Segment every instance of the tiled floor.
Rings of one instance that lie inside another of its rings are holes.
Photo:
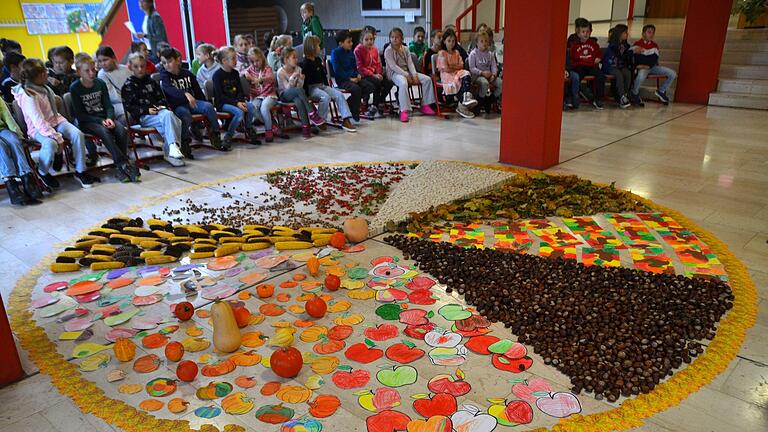
[[[758,324],[750,330],[740,353],[724,374],[678,406],[658,415],[640,430],[649,431],[753,431],[765,431],[768,424],[768,243],[768,112],[703,107],[678,104],[667,107],[651,103],[646,108],[623,111],[613,108],[598,113],[588,109],[564,115],[560,165],[549,171],[573,174],[627,188],[664,205],[678,209],[721,238],[749,268],[760,294]],[[143,174],[141,185],[117,184],[108,171],[103,174],[104,183],[90,190],[80,190],[72,179],[64,179],[62,190],[36,208],[12,208],[4,194],[0,206],[0,292],[5,300],[17,277],[54,248],[83,229],[148,198],[194,184],[248,172],[321,162],[423,159],[458,159],[484,163],[497,162],[499,119],[447,120],[417,117],[407,126],[389,119],[364,122],[356,135],[332,130],[305,143],[297,137],[256,148],[242,145],[229,155],[200,151],[197,159],[181,169],[172,169],[159,162]],[[24,364],[31,377],[0,390],[0,431],[113,430],[95,417],[82,415],[67,398],[53,390],[47,377],[36,373],[34,365]]]

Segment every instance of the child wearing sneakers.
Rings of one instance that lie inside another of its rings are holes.
[[[497,100],[501,97],[502,87],[502,82],[498,75],[498,67],[494,53],[490,51],[490,36],[486,31],[478,32],[475,40],[477,45],[470,53],[468,62],[473,81],[479,87],[478,98],[481,104],[487,113],[490,113],[492,104],[495,98]]]
[[[239,73],[235,68],[237,61],[236,49],[229,47],[225,47],[218,51],[217,55],[221,68],[213,75],[214,100],[217,110],[228,113],[233,115],[224,137],[223,147],[229,148],[237,128],[245,121],[244,127],[246,134],[250,136],[250,144],[257,145],[262,144],[253,125],[255,114],[255,107],[249,100],[242,87]]]
[[[362,80],[362,76],[357,69],[356,59],[352,50],[353,44],[351,34],[346,30],[342,30],[336,34],[336,40],[338,45],[331,53],[330,59],[334,76],[339,87],[350,93],[348,102],[352,117],[358,123],[360,119],[360,109],[361,101],[368,102],[370,96],[374,91],[376,87],[367,81]]]
[[[23,113],[27,127],[27,135],[41,144],[38,169],[41,178],[48,187],[54,189],[60,187],[59,183],[50,172],[55,156],[63,151],[63,145],[66,139],[71,143],[72,152],[75,160],[75,178],[83,188],[89,188],[96,182],[100,182],[100,178],[86,174],[86,142],[84,134],[77,128],[65,119],[58,111],[54,93],[46,84],[48,80],[48,73],[41,59],[25,59],[21,65],[21,72],[22,84],[16,86],[13,90],[14,96]]]
[[[421,72],[429,76],[433,75],[432,74],[432,57],[437,54],[440,50],[442,45],[442,41],[443,31],[439,29],[433,29],[430,34],[430,45],[421,60],[421,66],[420,68]]]
[[[577,26],[576,33],[578,36],[578,40],[572,43],[569,50],[571,65],[574,71],[582,78],[589,76],[595,76],[595,95],[592,102],[593,106],[597,109],[603,109],[603,105],[602,101],[604,94],[605,80],[605,76],[600,69],[601,55],[600,48],[596,41],[589,36],[590,32],[590,27],[581,22],[581,26]]]
[[[283,66],[277,73],[278,88],[280,93],[279,97],[281,101],[295,104],[296,110],[301,120],[302,126],[302,135],[305,140],[312,137],[311,124],[318,126],[324,125],[325,121],[318,113],[313,104],[308,101],[306,94],[303,88],[304,80],[304,76],[301,69],[298,65],[298,57],[294,48],[286,48],[281,52]]]
[[[409,50],[413,55],[413,61],[415,65],[419,63],[421,59],[424,55],[428,47],[427,43],[425,41],[426,32],[424,27],[418,26],[414,30],[413,39],[408,45]]]
[[[250,47],[250,43],[248,39],[247,40],[247,35],[241,34],[235,36],[233,45],[235,49],[237,58],[235,69],[242,75],[246,69],[250,66],[250,62],[248,54]]]
[[[435,111],[430,105],[435,103],[432,81],[428,76],[417,72],[409,52],[403,42],[403,31],[395,26],[389,33],[390,44],[385,51],[386,68],[388,77],[398,88],[398,101],[400,112],[400,120],[408,123],[411,104],[409,89],[410,85],[420,85],[422,100],[421,112],[425,115],[435,115]]]
[[[216,111],[212,104],[208,102],[195,76],[189,70],[181,68],[181,53],[174,48],[166,48],[160,54],[163,69],[160,73],[160,79],[161,87],[169,103],[169,107],[181,121],[181,150],[185,158],[194,159],[191,148],[192,130],[192,114],[202,114],[207,118],[210,129],[210,140],[213,147],[218,150],[225,151],[230,149],[222,145],[220,134],[220,128]]]
[[[603,73],[614,75],[615,81],[616,101],[623,110],[631,106],[629,98],[630,87],[632,83],[632,52],[627,41],[628,33],[628,27],[623,24],[617,24],[609,33],[609,44],[603,55]]]
[[[74,62],[74,54],[71,48],[64,46],[60,46],[53,49],[51,56],[52,68],[49,69],[48,85],[53,90],[55,94],[62,97],[69,89],[72,83],[78,78],[76,72],[72,67]]]
[[[358,112],[357,120],[359,120],[360,92],[359,87],[355,92],[351,92],[349,105],[342,92],[327,85],[328,81],[325,67],[319,56],[319,38],[313,35],[308,35],[303,42],[304,58],[300,64],[300,68],[304,75],[304,89],[309,97],[318,101],[318,113],[325,121],[329,113],[330,101],[334,102],[339,110],[339,114],[342,119],[342,128],[348,132],[357,132],[351,121],[354,111],[350,112],[350,106],[354,106]],[[338,56],[335,49],[330,57]],[[347,32],[343,30],[339,33]]]
[[[167,108],[167,102],[159,83],[150,77],[146,70],[147,61],[142,53],[133,53],[128,58],[128,65],[133,74],[126,82],[121,91],[121,95],[126,112],[130,117],[131,124],[139,124],[143,127],[154,128],[162,135],[165,141],[163,148],[164,158],[171,166],[176,167],[184,166],[183,155],[180,149],[181,129],[181,122],[172,111]]]
[[[384,103],[394,84],[384,75],[379,53],[375,45],[375,40],[376,30],[372,27],[368,26],[363,30],[362,37],[362,43],[357,45],[354,51],[357,69],[362,77],[362,81],[369,83],[373,88],[373,104],[369,106],[366,116],[372,120],[379,112],[383,113],[384,109]]]
[[[472,118],[475,116],[472,110],[477,104],[470,91],[472,78],[471,73],[464,68],[464,63],[460,54],[456,47],[456,35],[454,31],[449,29],[443,33],[442,48],[438,54],[438,58],[436,64],[439,71],[444,93],[446,96],[457,95],[459,100],[459,104],[456,110],[463,118]]]
[[[249,58],[251,65],[245,70],[244,75],[250,82],[250,98],[258,117],[265,126],[265,138],[266,142],[273,142],[275,134],[283,139],[288,138],[272,120],[272,108],[278,104],[277,93],[277,85],[274,72],[267,64],[266,58],[262,50],[257,47],[252,47],[249,51]]]
[[[25,154],[22,142],[23,134],[6,104],[0,101],[0,176],[3,180],[12,205],[24,205],[41,204],[42,194],[33,175]]]
[[[126,126],[125,112],[122,101],[121,94],[122,87],[127,79],[131,76],[131,72],[126,65],[119,64],[113,49],[109,46],[100,46],[96,53],[96,57],[97,63],[100,69],[97,76],[101,80],[106,83],[109,91],[110,100],[115,112],[115,119]]]
[[[633,103],[639,106],[644,105],[639,95],[640,88],[649,74],[655,74],[662,75],[666,77],[661,86],[655,93],[658,99],[664,104],[668,104],[670,100],[666,94],[667,91],[677,77],[676,72],[669,68],[659,65],[659,47],[653,40],[656,28],[651,24],[646,24],[642,30],[642,39],[636,41],[632,47],[637,76],[636,76],[632,90],[631,98]]]
[[[69,91],[72,99],[73,114],[77,119],[79,128],[86,133],[97,136],[110,153],[115,165],[117,179],[122,182],[137,182],[140,175],[139,171],[128,161],[127,152],[128,135],[125,126],[116,120],[115,111],[111,103],[108,89],[105,82],[96,77],[95,63],[90,56],[81,56],[76,63],[76,68],[80,78],[72,84]]]
[[[212,79],[214,74],[221,66],[220,64],[215,61],[216,49],[212,44],[202,44],[195,50],[196,58],[200,63],[200,67],[196,73],[196,77],[201,88],[205,90],[206,83]]]

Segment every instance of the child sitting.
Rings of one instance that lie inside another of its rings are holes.
[[[216,48],[210,44],[201,44],[196,50],[195,54],[200,63],[200,67],[196,75],[199,84],[202,89],[206,89],[206,83],[212,79],[215,72],[220,69],[221,65],[215,61],[216,53]]]
[[[408,88],[412,85],[421,85],[421,93],[422,99],[421,108],[421,112],[426,115],[435,115],[434,110],[429,106],[435,102],[432,81],[428,76],[418,73],[416,70],[409,52],[403,44],[403,31],[399,28],[395,27],[389,32],[390,44],[385,51],[387,75],[392,82],[398,86],[398,101],[400,112],[400,120],[403,122],[409,122],[409,115],[408,113],[411,109],[411,102]]]
[[[83,133],[68,121],[58,112],[55,93],[46,85],[48,78],[48,73],[43,63],[38,59],[28,59],[22,62],[21,69],[22,84],[14,87],[13,92],[15,99],[22,111],[27,125],[27,135],[32,139],[40,143],[39,162],[38,170],[41,178],[48,187],[54,189],[60,187],[59,183],[50,172],[55,155],[62,153],[65,140],[70,141],[75,163],[76,172],[74,176],[83,188],[89,188],[100,179],[85,172],[86,168],[86,141]]]
[[[273,142],[275,134],[283,138],[289,138],[272,121],[272,108],[276,106],[278,102],[277,95],[277,85],[274,72],[267,64],[266,58],[262,50],[257,47],[252,47],[249,51],[249,58],[251,65],[245,70],[244,75],[250,82],[250,94],[251,102],[254,106],[257,115],[265,127],[265,138],[266,142]]]
[[[424,28],[418,25],[414,30],[413,39],[408,45],[409,50],[413,55],[413,61],[414,65],[419,64],[420,60],[424,55],[428,47],[425,41],[425,36],[426,32]]]
[[[279,36],[274,36],[270,45],[270,50],[267,56],[267,63],[274,71],[278,71],[283,66],[282,55],[283,50],[292,46],[292,38],[288,35],[277,35]]]
[[[126,126],[128,125],[125,115],[125,110],[122,102],[121,93],[121,89],[125,82],[131,75],[130,69],[125,65],[119,64],[113,49],[109,46],[101,46],[96,52],[97,65],[99,66],[97,77],[106,84],[109,92],[110,101],[113,107],[115,114],[114,119]]]
[[[232,114],[232,118],[224,137],[223,147],[227,148],[231,147],[233,137],[238,127],[245,121],[244,126],[246,134],[250,136],[250,143],[254,145],[260,145],[261,143],[257,136],[253,123],[255,116],[255,108],[253,104],[247,101],[248,97],[244,92],[241,84],[240,75],[235,68],[237,61],[236,51],[230,47],[225,47],[218,51],[217,56],[221,67],[213,76],[214,100],[217,110]]]
[[[468,63],[473,80],[479,87],[478,97],[483,107],[487,113],[490,113],[493,100],[500,98],[502,90],[502,82],[498,75],[498,67],[494,53],[489,50],[490,46],[490,38],[487,32],[478,32],[476,38],[477,47],[470,53]]]
[[[595,95],[592,102],[593,106],[597,109],[603,109],[603,105],[602,101],[604,94],[605,80],[605,76],[599,67],[601,59],[601,55],[599,46],[595,40],[589,37],[589,26],[582,23],[582,26],[576,28],[576,32],[579,37],[578,41],[572,43],[569,51],[571,63],[574,71],[582,78],[589,76],[595,76]]]
[[[362,35],[363,43],[356,45],[354,52],[357,69],[362,77],[362,81],[370,84],[373,89],[373,104],[369,106],[366,116],[372,120],[379,111],[383,113],[384,107],[384,103],[394,84],[383,75],[383,71],[378,51],[375,45],[375,40],[376,30],[372,27],[366,27],[363,31]]]
[[[13,87],[17,86],[21,80],[21,63],[27,58],[20,53],[12,51],[7,54],[3,59],[4,67],[8,69],[8,76],[4,78],[1,85],[3,98],[7,104],[11,104],[14,99],[12,91]]]
[[[343,93],[338,90],[327,85],[328,81],[325,67],[322,60],[318,57],[319,53],[319,38],[313,35],[308,35],[304,40],[303,46],[304,52],[304,58],[300,64],[300,68],[304,74],[304,88],[308,97],[318,100],[318,113],[326,121],[331,100],[333,100],[339,110],[339,114],[342,119],[342,128],[348,132],[357,132],[351,121],[353,115],[350,111],[350,105],[355,106],[355,99],[359,118],[360,90],[358,86],[356,93],[351,92],[349,105]],[[331,57],[338,56],[335,49]],[[342,30],[340,34],[346,32]]]
[[[218,150],[226,151],[230,149],[222,146],[219,123],[216,111],[212,104],[208,102],[195,76],[188,70],[181,68],[181,53],[174,48],[168,48],[160,53],[163,69],[160,73],[160,79],[161,87],[169,103],[169,107],[181,121],[181,151],[185,158],[194,159],[191,148],[192,114],[202,114],[207,118],[210,128],[210,140],[213,147]]]
[[[55,94],[62,97],[69,89],[72,83],[77,79],[77,75],[73,68],[74,58],[74,54],[71,48],[64,46],[54,48],[51,56],[52,68],[47,72],[49,73],[48,84]]]
[[[346,30],[342,30],[336,34],[336,39],[338,46],[332,51],[330,60],[332,65],[332,69],[337,85],[351,94],[348,100],[349,107],[353,118],[358,123],[360,119],[360,106],[363,99],[367,103],[371,94],[375,91],[375,87],[367,81],[363,81],[361,75],[357,69],[355,56],[352,50],[353,44],[351,34]]]
[[[477,105],[477,101],[473,97],[471,91],[471,73],[463,68],[464,63],[459,52],[456,48],[456,34],[452,30],[448,30],[443,33],[442,45],[442,49],[438,54],[437,65],[445,96],[458,95],[460,102],[456,110],[463,118],[473,118],[474,114],[471,110]]]
[[[80,78],[71,85],[70,92],[74,111],[73,115],[77,119],[79,128],[86,133],[96,135],[109,152],[116,166],[116,177],[122,182],[137,182],[140,175],[138,170],[130,164],[126,155],[128,139],[126,128],[120,123],[116,121],[114,109],[110,101],[108,88],[104,81],[96,78],[95,64],[92,58],[83,56],[79,58],[76,64],[77,71]]]
[[[235,49],[237,62],[235,68],[242,75],[246,69],[250,66],[250,61],[248,56],[248,52],[250,48],[250,43],[245,34],[240,34],[235,36],[233,45]]]
[[[282,60],[283,66],[278,71],[277,76],[278,88],[280,93],[279,97],[280,101],[294,104],[302,124],[302,135],[305,140],[311,138],[312,134],[310,123],[316,126],[322,126],[326,122],[318,113],[313,104],[308,101],[306,94],[303,88],[304,80],[304,76],[298,64],[298,58],[296,52],[293,48],[285,48],[282,52]]]
[[[131,53],[140,53],[145,58],[146,66],[146,73],[150,75],[158,71],[157,70],[155,63],[151,61],[149,56],[150,54],[148,49],[146,43],[140,41],[136,42],[132,42],[130,50]]]
[[[133,53],[128,58],[128,65],[132,72],[132,76],[128,78],[121,91],[121,95],[126,112],[129,116],[130,124],[139,124],[143,127],[156,129],[164,138],[165,142],[163,148],[164,160],[174,167],[184,166],[183,155],[179,147],[181,134],[181,122],[175,114],[167,108],[167,102],[159,83],[150,77],[146,70],[147,61],[142,53]]]
[[[4,181],[12,205],[32,205],[41,203],[42,194],[31,172],[22,143],[23,133],[14,119],[5,103],[0,102],[0,176]]]
[[[314,35],[320,39],[320,49],[318,55],[325,57],[324,36],[324,31],[319,19],[315,14],[315,10],[314,3],[306,2],[301,5],[300,12],[302,18],[301,35],[302,41],[308,35]]]
[[[616,97],[616,101],[623,110],[630,107],[629,95],[632,78],[631,66],[632,62],[632,52],[627,41],[628,33],[628,26],[621,24],[617,24],[609,33],[609,44],[603,55],[603,72],[614,76],[615,80]]]
[[[655,33],[655,26],[651,24],[643,25],[642,34],[642,39],[636,41],[632,47],[634,54],[634,62],[636,66],[636,76],[632,90],[631,101],[640,107],[644,105],[639,95],[640,88],[649,74],[653,74],[662,75],[666,77],[659,89],[655,91],[655,94],[662,103],[667,104],[671,101],[666,93],[669,88],[677,77],[676,72],[669,68],[659,65],[659,47],[653,40]]]
[[[430,34],[430,47],[426,50],[421,62],[421,71],[425,74],[430,76],[433,74],[432,67],[432,57],[437,54],[440,50],[442,45],[442,41],[443,31],[439,29],[433,29]]]
[[[456,48],[459,52],[463,61],[466,61],[468,58],[468,53],[465,49],[460,43],[457,38]],[[453,31],[455,35],[457,30],[455,25],[451,24],[449,24],[444,27],[443,32],[444,33],[449,30]]]

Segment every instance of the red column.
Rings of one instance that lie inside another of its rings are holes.
[[[632,21],[634,16],[635,0],[629,0],[628,11],[627,21]]]
[[[700,104],[708,104],[709,93],[716,91],[724,44],[726,39],[728,23],[732,4],[731,0],[689,0],[681,51],[677,85],[675,93],[675,101]]]
[[[0,368],[0,386],[4,385],[17,380],[22,376],[24,372],[20,362],[9,323],[2,300],[0,297],[0,364],[3,364]]]
[[[557,0],[542,0],[533,2],[522,0],[505,0],[504,57],[503,101],[500,141],[500,162],[533,168],[544,169],[558,164],[559,154],[564,80],[566,42],[568,23],[569,1]]]
[[[432,11],[432,29],[442,29],[442,0],[432,0],[431,13]]]

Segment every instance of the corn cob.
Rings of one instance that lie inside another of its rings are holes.
[[[274,243],[281,242],[289,242],[294,241],[297,239],[291,236],[271,236],[267,238],[269,239],[268,240],[274,244]]]
[[[107,239],[105,238],[99,238],[102,240],[93,239],[80,241],[76,243],[75,244],[75,248],[83,250],[89,251],[92,246],[96,244],[105,243]]]
[[[193,252],[189,254],[189,258],[192,259],[199,259],[210,258],[214,256],[214,252]]]
[[[252,243],[245,243],[241,245],[241,250],[244,251],[251,251],[264,249],[272,246],[273,245],[269,242],[256,242]]]
[[[156,235],[158,237],[166,239],[171,239],[175,237],[174,234],[166,231],[160,230],[153,230],[152,233]]]
[[[274,244],[277,250],[292,250],[305,249],[313,247],[313,243],[300,241],[279,241]]]
[[[217,248],[214,253],[215,257],[220,257],[232,254],[241,251],[241,243],[227,243]]]
[[[159,256],[163,255],[163,252],[158,250],[154,250],[152,251],[143,251],[139,256],[144,259],[151,257]]]
[[[139,243],[139,245],[142,249],[147,250],[151,250],[161,248],[165,245],[161,242],[149,240],[144,240]]]
[[[321,233],[311,234],[311,239],[314,240],[325,238],[329,238],[334,234]]]
[[[123,230],[124,233],[148,233],[152,232],[148,229],[143,227],[132,227],[128,226],[130,227],[125,227]]]
[[[155,256],[146,258],[145,261],[147,265],[164,264],[174,262],[178,260],[176,257],[167,255],[162,255],[158,256]]]
[[[313,240],[312,244],[316,247],[320,247],[328,245],[330,242],[330,237],[326,237],[328,238],[320,238]]]
[[[80,265],[76,263],[54,263],[50,265],[50,270],[55,273],[70,272],[78,271],[80,269]]]
[[[220,244],[233,243],[242,243],[246,240],[242,237],[236,237],[232,236],[234,237],[223,237],[219,238],[219,242]]]
[[[59,257],[80,258],[84,257],[86,255],[86,251],[80,250],[75,250],[71,251],[64,251],[59,253],[58,255]]]
[[[117,269],[122,268],[126,265],[124,263],[117,261],[109,261],[107,262],[95,262],[90,265],[90,270],[95,271],[111,269]]]

